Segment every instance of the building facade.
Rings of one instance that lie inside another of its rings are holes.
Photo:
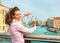
[[[3,5],[2,6],[2,2],[0,2],[0,32],[5,32],[6,30],[6,26],[5,21],[4,17],[5,19],[5,15],[9,9],[10,8]]]
[[[54,27],[56,28],[60,28],[60,17],[55,17],[53,20]]]

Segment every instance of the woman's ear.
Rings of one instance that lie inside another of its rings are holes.
[[[13,19],[16,17],[12,16]]]

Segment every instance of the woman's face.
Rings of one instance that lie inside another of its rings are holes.
[[[20,11],[15,11],[14,14],[13,19],[15,19],[19,21],[23,19],[21,14]]]

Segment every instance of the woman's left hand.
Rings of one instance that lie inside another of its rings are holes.
[[[23,14],[25,15],[23,16],[27,16],[27,17],[32,14],[28,12],[27,12]]]

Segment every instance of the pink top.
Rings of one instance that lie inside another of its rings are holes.
[[[29,29],[25,27],[19,22],[16,20],[14,18],[10,26],[9,27],[11,38],[12,39],[12,43],[24,43],[24,40],[23,33],[31,33],[36,30],[36,26],[30,29]]]

